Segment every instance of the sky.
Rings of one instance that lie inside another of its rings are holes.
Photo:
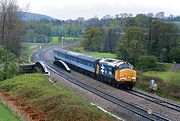
[[[98,18],[102,18],[103,16],[108,15],[115,16],[116,14],[125,13],[131,13],[134,15],[142,13],[144,14],[161,12],[161,11],[165,12],[165,16],[169,16],[169,14],[180,15],[180,6],[179,8],[180,1],[178,0],[17,0],[18,5],[22,8],[25,8],[28,4],[29,6],[28,12],[37,13],[47,15],[57,19],[65,20],[70,19],[76,19],[79,17],[84,17],[86,20],[95,16],[98,16]]]

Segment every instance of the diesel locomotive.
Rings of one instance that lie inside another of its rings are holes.
[[[112,85],[117,87],[120,86],[127,89],[132,89],[134,85],[136,82],[136,72],[131,64],[126,62],[122,60],[107,58],[99,58],[75,52],[69,51],[62,49],[54,49],[54,56],[55,60],[60,60],[64,62],[70,67],[90,75],[93,75],[98,79],[102,81],[105,81],[112,84]]]

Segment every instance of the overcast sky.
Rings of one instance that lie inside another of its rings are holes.
[[[144,13],[144,14],[152,12],[154,14],[158,12],[164,11],[166,16],[169,16],[169,14],[180,15],[180,1],[178,0],[16,0],[18,1],[18,5],[22,8],[28,4],[30,5],[28,12],[38,13],[50,16],[54,18],[66,20],[67,19],[75,19],[79,17],[83,17],[86,19],[94,17],[96,15],[100,18],[104,16],[105,15],[109,15],[113,16],[117,14],[124,13],[132,13],[134,16],[138,13]]]

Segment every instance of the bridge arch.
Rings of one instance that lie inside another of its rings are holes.
[[[53,63],[53,64],[62,68],[68,72],[70,72],[71,71],[67,64],[63,61],[61,60],[55,60]]]
[[[35,70],[39,70],[40,68],[40,71],[44,73],[46,75],[50,75],[50,73],[47,68],[44,62],[43,61],[39,61],[35,63]]]

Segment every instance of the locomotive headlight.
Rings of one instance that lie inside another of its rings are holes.
[[[125,77],[121,77],[120,80],[126,80],[126,78]]]
[[[133,80],[136,80],[136,77],[132,77]]]

